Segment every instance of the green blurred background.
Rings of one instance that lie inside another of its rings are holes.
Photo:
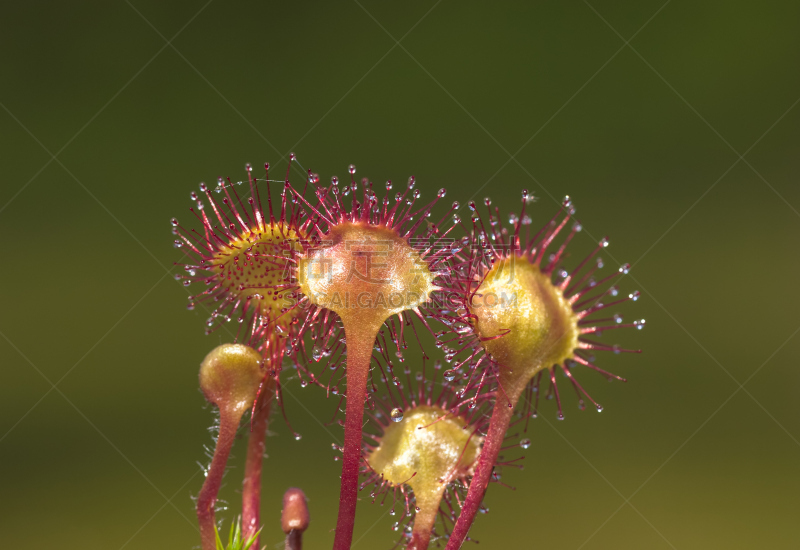
[[[414,173],[427,197],[446,186],[449,200],[490,197],[506,211],[517,208],[522,187],[540,197],[532,211],[535,225],[550,217],[563,194],[574,197],[585,230],[575,244],[576,255],[603,234],[611,236],[607,270],[627,260],[636,265],[621,287],[643,292],[640,302],[620,309],[629,319],[646,317],[646,331],[615,335],[622,344],[644,348],[643,356],[601,356],[599,364],[630,379],[613,385],[587,372],[580,379],[606,410],[580,412],[566,390],[566,421],[556,422],[553,402],[531,426],[532,446],[523,472],[508,471],[503,479],[518,489],[492,488],[472,533],[484,548],[615,549],[800,548],[800,431],[798,305],[800,199],[796,165],[800,148],[800,4],[796,2],[663,1],[431,2],[254,3],[213,1],[131,2],[5,2],[0,11],[0,230],[4,251],[0,265],[0,530],[3,548],[112,549],[191,548],[199,543],[190,497],[202,484],[199,467],[212,415],[195,386],[199,360],[228,334],[203,337],[203,311],[186,312],[186,292],[168,273],[181,255],[171,246],[170,217],[188,218],[189,192],[222,174],[241,179],[245,161],[284,168],[290,150],[325,180],[355,162],[359,176],[402,181]],[[303,439],[297,443],[281,420],[274,421],[264,484],[264,545],[280,548],[280,495],[289,486],[301,486],[309,496],[313,523],[305,539],[310,550],[331,547],[340,470],[330,446],[341,439],[340,427],[324,428],[337,402],[289,380],[286,410]],[[395,539],[387,509],[363,502],[356,528],[356,549],[389,548]],[[243,454],[240,448],[224,492],[234,515]]]

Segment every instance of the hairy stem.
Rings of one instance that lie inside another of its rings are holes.
[[[349,550],[352,540],[358,496],[359,471],[362,452],[362,429],[367,382],[374,343],[378,330],[367,324],[354,322],[344,324],[347,349],[347,358],[346,373],[347,383],[344,444],[339,509],[333,550]]]
[[[196,507],[202,542],[202,550],[216,550],[215,523],[215,515],[214,506],[221,484],[231,449],[233,445],[241,416],[224,410],[220,410],[220,421],[219,434],[211,464],[207,472],[205,481],[197,498]]]
[[[505,393],[501,393],[496,399],[489,426],[476,469],[460,514],[448,541],[446,550],[456,550],[460,548],[464,541],[479,509],[483,499],[513,414],[514,408],[524,387],[524,383],[519,391],[511,391],[507,398]]]
[[[258,533],[260,520],[259,516],[261,491],[261,476],[265,446],[265,439],[274,391],[274,385],[271,378],[264,382],[252,419],[245,466],[242,497],[242,531],[244,540],[249,540]],[[251,547],[260,549],[258,537]]]

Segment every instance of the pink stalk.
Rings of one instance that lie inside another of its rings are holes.
[[[345,428],[339,509],[333,550],[349,550],[351,546],[358,498],[359,471],[362,454],[362,429],[368,377],[373,348],[377,332],[368,323],[360,324],[355,320],[344,325],[347,345],[347,363],[346,368],[347,386],[345,420]]]
[[[261,477],[265,445],[265,439],[271,407],[273,393],[273,386],[269,381],[264,384],[253,415],[248,445],[244,474],[242,500],[242,531],[244,540],[249,540],[258,533],[260,521],[259,517],[261,489]],[[258,537],[251,547],[260,549]]]
[[[416,502],[420,509],[415,515],[412,535],[406,550],[427,550],[429,545],[432,532],[439,509],[441,499],[424,503]]]
[[[235,438],[241,416],[234,414],[227,414],[224,410],[220,410],[220,421],[219,434],[214,454],[203,485],[197,499],[196,508],[200,530],[203,550],[216,550],[215,521],[215,512],[214,507],[221,484],[227,463]]]
[[[519,398],[521,391],[510,395],[512,401],[503,393],[498,395],[476,469],[460,514],[448,541],[446,550],[458,550],[463,543],[482,503],[489,482],[513,414],[514,406]]]

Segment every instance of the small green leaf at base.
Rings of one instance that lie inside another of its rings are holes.
[[[215,527],[216,543],[217,550],[249,550],[261,532],[261,528],[249,541],[244,541],[241,536],[241,529],[239,520],[237,519],[232,523],[229,534],[228,544],[225,546],[222,541],[219,534],[219,530]]]

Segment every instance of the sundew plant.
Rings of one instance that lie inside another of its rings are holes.
[[[317,389],[306,393],[305,399],[334,399],[342,416],[341,483],[333,549],[346,550],[352,546],[357,501],[367,499],[392,506],[386,546],[422,550],[432,546],[459,549],[467,539],[490,483],[500,486],[502,468],[522,468],[525,450],[535,445],[535,438],[526,434],[529,419],[537,416],[541,399],[554,399],[561,420],[564,385],[572,387],[581,408],[603,409],[578,381],[586,373],[624,381],[596,363],[596,352],[636,352],[600,340],[606,330],[644,327],[644,319],[625,324],[615,307],[638,298],[638,292],[623,292],[613,282],[630,268],[605,269],[600,254],[609,242],[603,238],[587,257],[576,261],[568,254],[569,243],[582,229],[569,196],[559,209],[534,222],[533,197],[523,189],[521,211],[503,215],[487,198],[480,204],[445,203],[446,189],[427,193],[412,175],[402,186],[356,178],[356,166],[349,165],[347,182],[334,177],[324,183],[311,170],[303,182],[290,182],[293,154],[283,179],[271,179],[268,163],[260,178],[246,165],[247,182],[220,178],[214,187],[203,183],[191,194],[190,223],[171,220],[175,246],[185,252],[178,279],[191,290],[188,308],[207,311],[206,333],[233,326],[231,341],[210,350],[200,367],[200,388],[217,411],[215,448],[195,502],[203,550],[223,548],[260,548],[262,472],[266,431],[274,411],[283,409],[282,387],[290,378]],[[241,482],[242,506],[231,519],[227,544],[219,537],[224,527],[215,504],[239,427],[246,433],[246,460]],[[310,518],[304,493],[296,488],[285,493],[282,522],[288,550],[299,549]],[[420,354],[407,353],[409,344],[420,348]]]

